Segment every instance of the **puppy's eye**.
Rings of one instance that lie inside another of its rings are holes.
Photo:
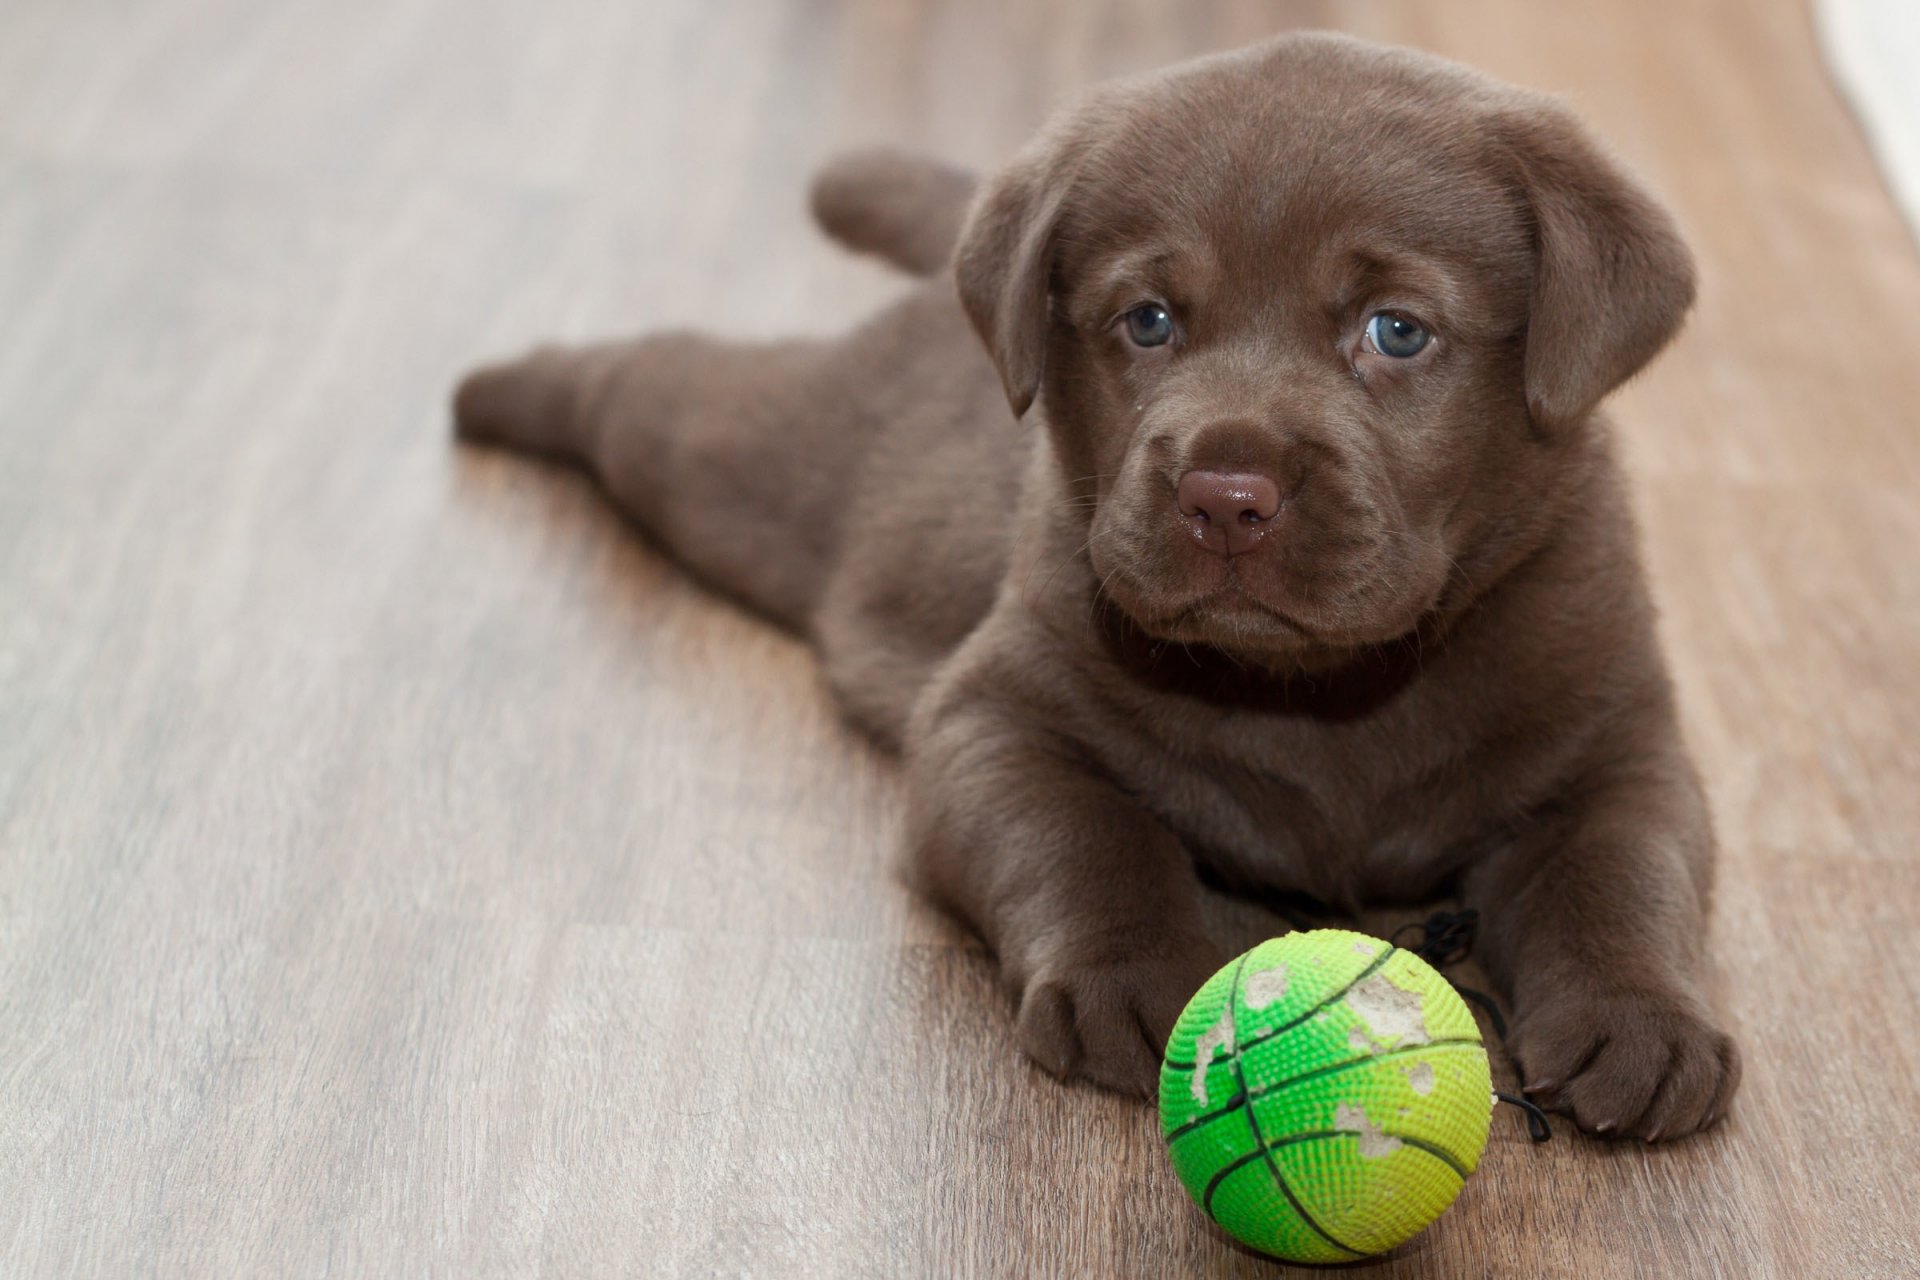
[[[1174,329],[1172,318],[1166,308],[1158,304],[1150,303],[1136,307],[1125,315],[1125,323],[1128,336],[1135,345],[1142,347],[1154,347],[1166,344],[1173,337]]]
[[[1374,314],[1368,321],[1366,335],[1374,350],[1389,357],[1403,359],[1416,355],[1427,346],[1431,338],[1430,333],[1416,321],[1400,313],[1383,311]]]

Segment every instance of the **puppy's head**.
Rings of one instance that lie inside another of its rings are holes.
[[[963,303],[995,360],[1016,415],[1040,396],[1062,470],[1064,518],[1087,520],[1088,553],[1105,595],[1150,634],[1284,662],[1319,664],[1456,612],[1538,541],[1558,494],[1587,459],[1585,423],[1597,402],[1667,343],[1693,297],[1690,260],[1667,216],[1599,151],[1562,106],[1435,59],[1328,35],[1297,36],[1100,90],[1064,117],[979,195],[954,262]]]

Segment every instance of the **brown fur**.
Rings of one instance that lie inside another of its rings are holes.
[[[1626,502],[1596,403],[1668,342],[1693,297],[1690,260],[1670,222],[1557,103],[1424,56],[1329,36],[1296,36],[1093,91],[980,191],[960,227],[968,176],[888,152],[841,161],[816,186],[815,211],[843,240],[939,278],[848,336],[751,347],[673,334],[583,351],[548,351],[473,375],[456,395],[461,434],[581,460],[626,510],[699,573],[813,637],[848,714],[907,758],[911,877],[983,934],[1017,995],[1020,1042],[1048,1070],[1148,1093],[1163,1039],[1186,997],[1224,959],[1202,926],[1196,869],[1249,892],[1298,891],[1344,906],[1456,891],[1482,912],[1481,955],[1514,1002],[1513,1046],[1534,1091],[1593,1131],[1671,1138],[1714,1122],[1737,1084],[1738,1055],[1714,1025],[1701,982],[1712,841],[1703,797],[1680,740]],[[1174,481],[1195,467],[1262,472],[1287,494],[1267,538],[1230,561],[1185,536]],[[1419,356],[1396,362],[1362,344],[1366,316],[1386,306],[1417,314],[1438,336]],[[1143,299],[1166,303],[1180,331],[1168,347],[1131,346],[1115,320]]]

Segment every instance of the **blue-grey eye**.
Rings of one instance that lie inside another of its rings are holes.
[[[1399,359],[1410,358],[1424,349],[1432,339],[1430,333],[1416,321],[1400,313],[1383,311],[1374,314],[1368,321],[1366,333],[1375,350],[1386,356]]]
[[[1158,304],[1148,303],[1137,307],[1127,313],[1125,320],[1128,336],[1135,345],[1142,347],[1153,347],[1163,345],[1171,340],[1174,330],[1172,318],[1166,308]]]

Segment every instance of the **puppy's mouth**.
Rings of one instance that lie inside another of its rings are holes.
[[[1222,584],[1179,609],[1166,623],[1172,630],[1203,625],[1212,620],[1240,623],[1264,620],[1291,634],[1319,643],[1326,643],[1329,638],[1301,619],[1254,596],[1230,573]]]
[[[1149,633],[1168,640],[1221,642],[1232,640],[1250,640],[1262,636],[1317,645],[1339,642],[1324,628],[1300,613],[1255,595],[1229,566],[1216,582],[1175,600],[1155,599],[1156,595],[1124,573],[1112,574],[1104,593]]]
[[[1102,593],[1143,631],[1157,639],[1185,643],[1199,643],[1258,656],[1300,657],[1313,653],[1327,654],[1371,646],[1399,638],[1418,625],[1419,610],[1409,620],[1393,619],[1355,627],[1350,619],[1327,619],[1291,600],[1277,601],[1253,591],[1229,565],[1216,582],[1171,601],[1146,589],[1121,572],[1112,575]]]

